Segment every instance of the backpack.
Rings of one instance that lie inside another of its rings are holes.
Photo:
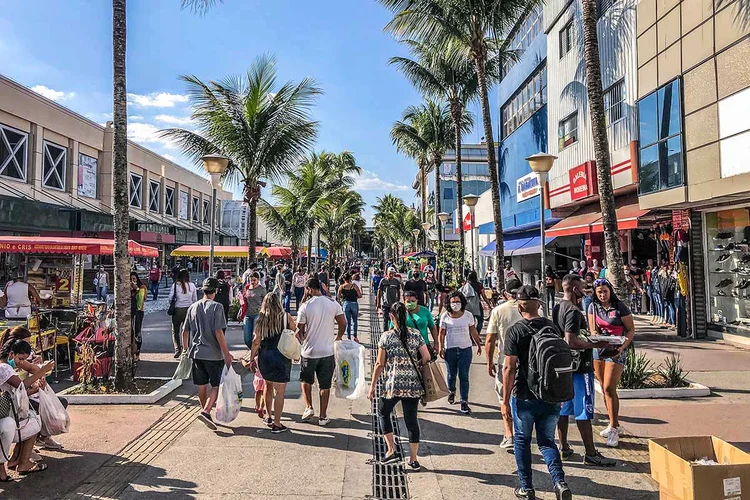
[[[528,362],[527,384],[531,393],[538,399],[548,403],[559,403],[571,400],[574,396],[573,379],[574,365],[572,351],[555,326],[547,325],[534,333],[531,338]],[[525,328],[532,330],[530,322],[522,319]]]

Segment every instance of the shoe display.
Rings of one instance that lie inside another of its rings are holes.
[[[726,292],[723,290],[719,290],[717,293],[718,296],[723,296],[721,297],[727,296]]]
[[[585,455],[584,457],[583,464],[586,465],[602,467],[613,467],[617,464],[616,460],[605,457],[598,451],[593,455]]]
[[[736,246],[735,242],[730,242],[724,249],[725,251],[730,252],[736,250]]]
[[[726,278],[722,280],[714,287],[719,288],[724,288],[732,284],[733,282],[734,281],[730,278]]]
[[[564,482],[560,482],[555,485],[554,491],[555,491],[556,500],[572,500],[572,493],[568,485]]]
[[[716,261],[717,263],[721,263],[725,262],[731,258],[731,255],[728,253],[723,253],[718,257]]]
[[[746,263],[750,263],[750,253],[744,255],[740,258],[740,262],[746,264]]]
[[[716,234],[713,238],[715,240],[725,240],[733,237],[733,233],[729,231],[720,231],[720,232]]]

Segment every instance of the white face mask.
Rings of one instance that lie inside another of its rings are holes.
[[[461,307],[461,303],[450,303],[450,306],[453,311],[456,312],[460,311],[462,306]]]

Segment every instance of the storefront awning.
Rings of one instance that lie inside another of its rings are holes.
[[[171,252],[169,256],[176,257],[208,257],[210,253],[210,247],[206,245],[182,245]],[[214,256],[222,258],[240,258],[247,257],[248,246],[214,246]],[[256,255],[263,257],[268,257],[267,247],[256,246]]]
[[[638,219],[649,213],[649,210],[641,209],[639,205],[636,203],[616,208],[618,227],[619,230],[623,230],[638,229]],[[603,220],[601,218],[592,224],[591,231],[596,233],[604,231]]]
[[[515,256],[540,254],[541,248],[541,235],[531,236],[528,233],[522,237],[510,239],[510,238],[504,240],[504,252],[505,256]],[[493,241],[479,251],[480,256],[494,256],[496,249],[496,242]],[[545,244],[548,244],[555,240],[555,236],[545,239]]]
[[[512,252],[512,256],[530,255],[539,254],[541,253],[541,235],[532,238],[528,241],[521,247],[517,249]],[[545,245],[549,244],[557,238],[554,237],[545,237]]]
[[[529,234],[514,238],[508,238],[504,239],[504,254],[507,256],[511,255],[512,251],[521,247],[530,240],[533,238]],[[480,256],[494,256],[496,252],[496,241],[494,240],[479,251]]]
[[[583,208],[572,215],[564,219],[546,231],[545,234],[548,238],[591,233],[591,224],[600,219],[601,215],[598,210],[598,206],[591,205]]]
[[[17,253],[51,254],[86,255],[112,255],[114,251],[114,240],[110,239],[90,238],[77,238],[30,236],[0,236],[0,252]],[[159,257],[158,249],[129,240],[128,245],[129,255],[135,257]]]

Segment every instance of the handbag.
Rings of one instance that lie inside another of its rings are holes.
[[[167,311],[167,315],[172,316],[175,314],[176,296],[176,283],[173,283],[173,294]]]
[[[301,344],[297,338],[295,332],[288,328],[287,313],[284,313],[284,327],[279,340],[277,348],[282,355],[293,361],[297,361],[301,359]]]
[[[423,406],[427,403],[435,401],[447,397],[449,393],[442,372],[436,363],[429,362],[420,369],[412,356],[404,340],[399,336],[403,346],[417,374],[424,393],[420,399]],[[437,372],[432,372],[434,368]]]

